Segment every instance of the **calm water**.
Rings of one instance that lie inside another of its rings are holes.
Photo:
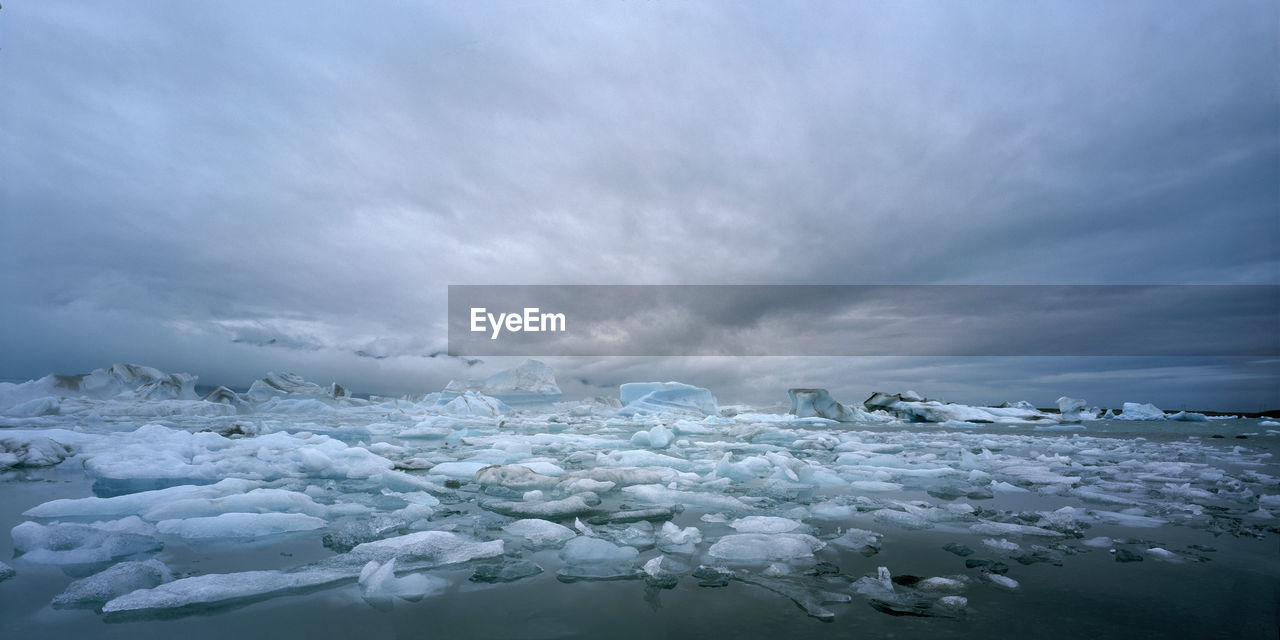
[[[1277,638],[1280,603],[1280,535],[1236,536],[1171,524],[1151,530],[1095,525],[1085,535],[1135,539],[1134,548],[1151,545],[1179,551],[1192,544],[1211,546],[1204,562],[1115,562],[1107,549],[1093,549],[1064,558],[1062,565],[1010,563],[1009,575],[1022,584],[1015,592],[996,587],[941,546],[957,540],[977,550],[975,557],[996,558],[981,547],[980,538],[961,527],[908,531],[874,522],[870,514],[859,514],[853,520],[827,525],[821,533],[835,532],[835,524],[884,532],[883,550],[870,558],[829,547],[817,555],[840,568],[829,589],[848,593],[848,582],[886,565],[897,575],[967,575],[975,580],[964,594],[970,600],[967,614],[960,619],[897,617],[878,612],[856,595],[851,603],[828,605],[837,615],[829,624],[808,616],[789,600],[759,587],[734,581],[724,588],[704,588],[687,576],[673,590],[647,591],[644,580],[562,583],[554,575],[559,562],[554,551],[525,553],[548,571],[513,584],[481,585],[466,581],[470,568],[435,572],[455,579],[449,592],[414,603],[398,601],[390,612],[377,611],[363,601],[355,584],[169,619],[109,622],[93,611],[55,610],[48,603],[74,578],[59,568],[13,560],[10,536],[0,533],[0,554],[20,575],[0,584],[0,637],[185,638],[668,638],[755,637],[802,638],[892,637],[901,638],[1006,637],[1065,638]],[[1081,434],[1162,442],[1199,437],[1209,453],[1241,446],[1255,452],[1278,453],[1280,439],[1255,419],[1201,423],[1098,423]],[[193,548],[171,541],[157,557],[171,565],[212,572],[291,567],[332,554],[316,540],[241,549]],[[54,498],[89,496],[91,484],[81,469],[67,465],[21,474],[0,485],[0,527],[5,531],[24,520],[21,511]],[[987,509],[1036,510],[1085,505],[1074,498],[998,493],[994,499],[972,502]],[[983,426],[992,433],[1020,433],[1052,439],[1071,438],[1072,432],[1035,431]],[[688,510],[679,517],[676,524],[710,527],[697,519],[704,511]],[[1280,468],[1273,457],[1253,470],[1277,478]],[[921,433],[942,430],[922,425]],[[1273,478],[1270,493],[1280,493]]]

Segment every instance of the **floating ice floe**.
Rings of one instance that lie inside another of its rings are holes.
[[[138,531],[147,531],[147,526],[139,519],[134,517],[120,521],[90,524],[72,523],[60,523],[44,524],[28,521],[14,527],[11,532],[15,552],[28,562],[63,565],[100,563],[159,550],[164,546],[155,537]]]
[[[149,589],[173,580],[172,570],[155,558],[144,561],[121,562],[95,574],[73,581],[63,592],[54,598],[52,603],[55,608],[96,608],[115,598],[140,589]]]
[[[827,546],[824,542],[807,534],[785,533],[768,534],[758,533],[740,533],[723,536],[708,549],[707,553],[711,558],[731,564],[754,564],[778,561],[790,561],[812,559],[814,552]]]

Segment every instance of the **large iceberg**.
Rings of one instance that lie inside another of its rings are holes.
[[[1131,421],[1161,421],[1166,420],[1166,416],[1165,412],[1154,405],[1149,403],[1141,403],[1125,402],[1121,413],[1114,416],[1114,420]]]
[[[245,395],[249,400],[256,402],[265,402],[273,398],[288,396],[307,396],[334,399],[349,397],[349,392],[339,384],[335,382],[326,387],[317,384],[306,380],[297,374],[289,373],[278,374],[273,372],[268,372],[264,378],[254,381]]]
[[[788,395],[791,401],[791,408],[790,413],[798,418],[819,417],[842,422],[884,422],[892,419],[887,416],[880,414],[872,414],[857,407],[848,407],[836,401],[826,389],[815,388],[811,389],[799,388],[788,389]]]
[[[97,399],[157,400],[197,400],[194,390],[197,377],[184,373],[166,373],[154,368],[140,365],[118,363],[109,368],[97,369],[87,374],[66,375],[54,374],[19,384],[0,383],[0,407],[5,409],[4,413],[14,415],[14,411],[27,414],[46,415],[57,413],[49,401],[69,397]],[[41,402],[32,405],[33,399]]]
[[[1003,407],[982,407],[926,400],[912,394],[890,394],[875,392],[863,403],[866,408],[873,411],[884,410],[908,422],[942,423],[951,421],[976,423],[1058,423],[1057,417],[1037,410],[1022,403]]]
[[[670,414],[701,417],[718,415],[718,411],[715,399],[709,390],[678,382],[649,382],[645,383],[625,383],[620,386],[620,400],[624,406],[617,414],[621,416],[634,416],[644,414]]]
[[[560,399],[562,393],[556,381],[553,370],[543,362],[536,360],[526,360],[516,367],[501,371],[479,382],[473,381],[451,381],[444,390],[440,398],[446,402],[467,392],[472,392],[495,398],[504,403],[511,405],[519,405],[549,403]]]

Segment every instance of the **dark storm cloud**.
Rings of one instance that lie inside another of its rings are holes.
[[[436,385],[471,368],[454,360],[422,358],[446,346],[445,289],[448,284],[926,283],[1147,284],[1280,282],[1280,190],[1280,98],[1275,3],[1051,3],[483,4],[223,3],[42,3],[13,0],[0,15],[0,198],[1,375],[30,376],[133,360],[242,382],[270,368],[367,381],[349,386],[405,391]],[[702,364],[644,360],[581,363],[593,380],[699,373]],[[767,368],[800,373],[816,364],[799,360]],[[753,318],[750,306],[720,313]],[[1196,370],[1226,380],[1220,367]]]

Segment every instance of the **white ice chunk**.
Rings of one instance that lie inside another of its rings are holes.
[[[164,534],[175,535],[192,540],[247,540],[294,532],[309,531],[325,527],[328,523],[322,519],[299,513],[224,513],[217,516],[164,520],[157,523],[157,530]]]
[[[573,565],[630,565],[638,556],[638,551],[633,547],[616,545],[600,538],[584,536],[579,536],[568,541],[558,555],[565,563]]]
[[[1013,554],[1021,552],[1021,546],[1004,538],[998,539],[987,538],[982,540],[983,545],[992,550],[997,552],[1004,553]]]
[[[655,540],[658,548],[666,552],[687,555],[691,555],[696,549],[697,544],[701,542],[703,538],[701,532],[698,528],[691,526],[682,529],[668,520],[663,525]]]
[[[633,485],[623,487],[622,491],[630,495],[638,501],[650,504],[680,504],[703,507],[720,510],[751,510],[750,506],[735,497],[714,493],[697,492],[672,489],[659,485]]]
[[[105,498],[91,497],[72,499],[59,499],[47,502],[27,510],[23,515],[43,518],[66,517],[99,517],[147,514],[152,509],[163,508],[167,505],[184,503],[188,501],[202,501],[206,503],[228,495],[239,494],[257,487],[262,483],[244,479],[228,478],[211,485],[184,485]]]
[[[542,519],[531,518],[518,520],[503,527],[504,531],[511,535],[524,538],[528,546],[536,548],[553,546],[557,546],[577,535],[574,531],[565,526]]]
[[[433,475],[441,475],[457,479],[470,481],[475,478],[476,474],[487,467],[493,466],[492,463],[481,461],[457,461],[455,462],[444,462],[436,465],[429,470],[429,473]]]
[[[98,526],[73,523],[56,523],[44,525],[28,521],[14,527],[11,532],[15,551],[21,554],[28,561],[44,564],[84,564],[105,562],[132,555],[158,550],[163,546],[157,539],[146,535],[122,531],[112,531],[109,523],[102,523]]]
[[[179,579],[154,588],[135,591],[108,602],[102,609],[108,613],[152,611],[211,605],[254,598],[264,598],[332,584],[358,577],[368,562],[386,563],[394,558],[398,563],[418,569],[460,563],[475,559],[497,557],[503,554],[502,540],[477,542],[450,532],[436,531],[424,531],[358,545],[351,552],[317,563],[289,571],[251,571],[221,574],[209,574]]]
[[[785,533],[805,527],[802,523],[792,519],[770,516],[748,516],[732,521],[729,526],[741,533]]]
[[[1063,533],[1040,527],[1012,523],[994,522],[983,522],[970,526],[970,531],[980,535],[1003,536],[1019,536],[1024,535],[1046,537],[1065,537]]]
[[[1167,415],[1162,410],[1149,403],[1140,403],[1124,402],[1122,412],[1118,415],[1114,416],[1114,420],[1131,421],[1165,420]]]
[[[783,533],[776,534],[745,533],[726,535],[712,545],[707,552],[709,556],[725,562],[749,564],[799,560],[812,558],[814,552],[826,547],[825,543],[807,534]]]
[[[518,491],[527,491],[539,489],[549,489],[557,485],[559,479],[538,473],[527,466],[521,465],[494,465],[482,468],[475,473],[475,480],[482,486],[501,486]],[[438,473],[433,468],[432,473]]]
[[[155,558],[144,561],[118,563],[98,573],[74,581],[59,595],[55,597],[52,603],[54,607],[95,607],[117,597],[139,589],[149,589],[173,580],[173,576],[169,568]]]

